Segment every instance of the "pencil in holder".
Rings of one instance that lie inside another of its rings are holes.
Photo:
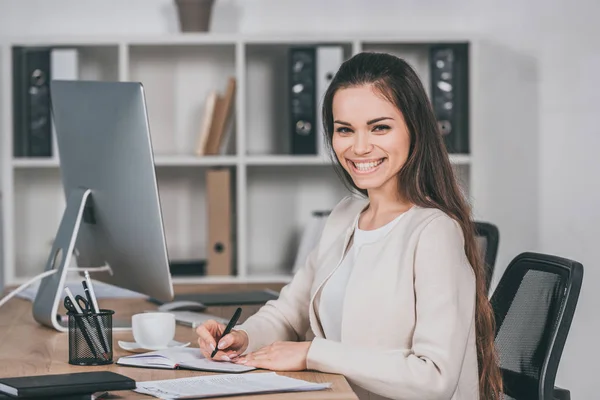
[[[113,360],[112,331],[112,317],[115,311],[109,310],[101,310],[97,313],[90,312],[80,313],[68,312],[69,322],[68,341],[69,339],[69,363],[75,365],[100,365],[111,364]]]

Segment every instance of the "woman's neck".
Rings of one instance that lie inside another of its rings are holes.
[[[369,204],[366,210],[361,215],[359,219],[359,229],[369,230],[376,229],[385,225],[393,220],[401,214],[409,210],[413,205],[403,199],[401,195],[396,191],[396,193],[391,195],[380,192],[376,193],[369,191]]]

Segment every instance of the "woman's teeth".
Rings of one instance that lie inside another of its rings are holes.
[[[356,168],[357,169],[362,172],[366,172],[375,168],[381,164],[384,160],[385,159],[381,159],[377,161],[365,162],[352,162],[353,164]]]

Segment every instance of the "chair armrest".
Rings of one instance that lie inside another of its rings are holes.
[[[555,386],[554,388],[553,399],[556,400],[570,400],[570,391],[565,389],[560,388]]]

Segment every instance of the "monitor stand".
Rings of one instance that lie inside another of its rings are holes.
[[[57,272],[42,279],[33,304],[33,317],[39,323],[62,332],[68,332],[68,320],[58,313],[58,308],[65,296],[64,290],[68,269],[74,249],[80,225],[82,221],[86,204],[91,193],[90,189],[79,188],[72,191],[67,199],[65,209],[47,262],[44,271],[57,270]],[[131,330],[131,318],[121,319],[116,315],[113,321],[113,330]]]

